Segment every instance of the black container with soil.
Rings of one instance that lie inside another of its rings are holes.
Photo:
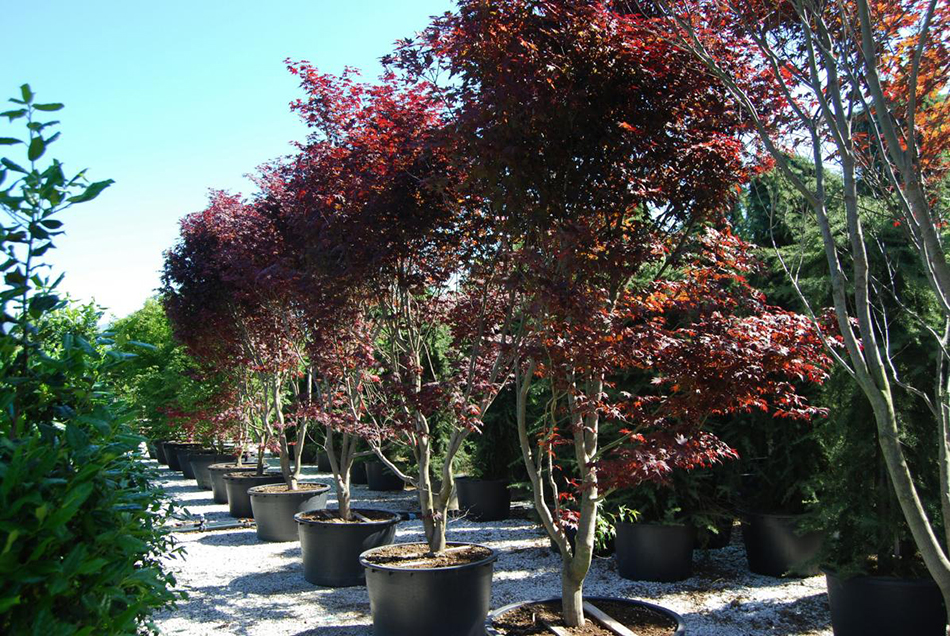
[[[248,490],[253,487],[262,485],[282,483],[284,479],[282,473],[266,473],[258,476],[255,472],[241,472],[233,471],[224,474],[224,481],[228,498],[229,514],[236,518],[253,518],[253,511]]]
[[[588,633],[606,636],[613,636],[615,632],[604,626],[601,616],[605,615],[635,633],[668,636],[684,636],[687,628],[682,617],[669,609],[646,602],[619,598],[592,596],[584,596],[585,615],[588,620]],[[540,619],[559,627],[563,626],[560,597],[538,601],[528,601],[509,604],[490,613],[485,624],[485,636],[519,636],[523,634],[551,633],[542,627],[540,632],[535,621]]]
[[[735,518],[729,517],[715,522],[716,533],[704,527],[697,528],[695,549],[707,549],[712,550],[725,548],[730,544],[732,536]]]
[[[182,470],[179,453],[183,451],[201,448],[203,444],[195,443],[190,443],[173,442],[166,443],[164,447],[167,461],[168,459],[168,467],[173,470],[180,471]]]
[[[470,519],[478,521],[491,521],[509,519],[511,498],[507,480],[484,480],[467,477],[457,477],[456,482],[456,488],[460,511]]]
[[[148,458],[153,460],[157,460],[157,453],[156,442],[150,441],[146,441],[146,449]]]
[[[273,542],[298,541],[297,524],[293,517],[299,512],[307,512],[326,508],[329,486],[324,484],[298,483],[298,490],[288,490],[285,483],[256,486],[248,490],[253,516],[256,522],[258,540]]]
[[[946,636],[947,617],[942,596],[938,587],[932,579],[908,579],[879,576],[859,576],[843,579],[832,572],[825,570],[834,636],[902,636],[906,635],[923,636]]]
[[[692,553],[695,542],[695,527],[684,524],[661,524],[620,522],[616,526],[615,553],[618,573],[623,579],[668,582],[683,580],[692,574]]]
[[[367,462],[365,465],[368,487],[372,491],[400,491],[404,489],[405,483],[381,462]]]
[[[159,464],[167,466],[168,462],[165,451],[165,444],[170,442],[166,440],[158,440],[154,442],[156,453],[156,458]]]
[[[189,459],[195,479],[200,489],[207,490],[213,490],[211,477],[209,469],[211,465],[232,462],[235,460],[235,456],[226,454],[214,453],[208,453],[204,454],[192,454]]]
[[[194,458],[211,455],[216,455],[215,450],[204,448],[188,449],[179,451],[178,455],[183,477],[186,479],[196,480],[192,460]],[[227,461],[226,459],[221,461]]]
[[[332,471],[331,463],[330,462],[328,453],[325,451],[319,451],[317,454],[317,464],[318,472],[324,473],[328,473]]]
[[[244,464],[239,465],[231,462],[217,464],[213,464],[208,467],[208,471],[211,482],[214,503],[224,504],[228,504],[228,498],[224,475],[233,472],[255,473],[257,469],[256,465]]]
[[[489,548],[475,544],[450,542],[436,563],[430,565],[423,557],[428,551],[428,544],[396,544],[373,549],[363,553],[359,559],[365,570],[372,617],[374,636],[483,636],[486,617],[490,606],[493,567],[498,555]],[[412,551],[412,556],[389,557],[385,555],[401,550]]]
[[[294,516],[301,546],[305,579],[312,584],[329,587],[346,587],[365,585],[365,570],[360,561],[360,555],[370,549],[391,544],[395,536],[396,524],[401,520],[398,514],[386,511],[367,509],[352,509],[359,516],[352,522],[342,522],[334,510],[298,513]]]
[[[817,557],[822,545],[824,533],[819,531],[799,532],[799,524],[804,515],[754,513],[746,512],[742,514],[742,533],[748,559],[749,569],[754,573],[775,577],[790,576],[804,577],[816,575],[818,571]]]

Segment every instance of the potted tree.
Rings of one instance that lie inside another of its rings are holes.
[[[617,17],[599,3],[580,2],[554,5],[462,2],[458,12],[437,20],[420,45],[403,51],[407,66],[446,65],[458,80],[459,120],[473,185],[499,214],[497,219],[519,250],[519,286],[526,295],[518,321],[528,333],[514,370],[519,438],[538,514],[562,554],[561,618],[570,627],[585,625],[583,582],[590,565],[598,511],[604,492],[646,481],[663,481],[672,469],[708,465],[734,453],[702,428],[706,416],[762,407],[774,396],[780,413],[794,417],[812,414],[787,381],[797,374],[817,380],[823,377],[821,345],[804,318],[770,309],[745,283],[747,247],[722,227],[718,217],[743,170],[736,137],[741,127],[704,71],[642,27],[648,16]],[[565,509],[558,494],[550,448],[561,446],[573,450],[576,510]],[[542,421],[528,421],[527,399],[537,378],[550,382],[549,406]],[[634,395],[614,388],[620,376],[630,373],[653,375],[652,391]],[[572,549],[558,517],[575,516],[576,545]],[[682,114],[702,110],[704,127],[695,129]]]

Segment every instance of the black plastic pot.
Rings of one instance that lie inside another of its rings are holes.
[[[365,585],[365,570],[360,561],[360,555],[373,548],[391,544],[394,540],[396,525],[400,519],[399,515],[391,512],[360,509],[354,509],[357,513],[381,512],[390,515],[390,519],[378,521],[357,523],[337,523],[302,519],[300,513],[294,516],[301,546],[305,579],[312,584],[330,587],[345,587]]]
[[[404,569],[387,565],[375,565],[366,560],[377,547],[360,555],[360,563],[364,566],[373,624],[373,636],[483,636],[486,617],[490,607],[493,566],[498,557],[494,550],[483,560],[470,564],[439,568],[417,569]],[[475,545],[451,542],[447,546]]]
[[[229,515],[238,518],[253,518],[253,511],[248,490],[255,486],[284,482],[283,477],[281,473],[267,473],[261,475],[245,472],[231,472],[224,475],[224,481],[228,497]]]
[[[211,449],[199,448],[197,449],[185,449],[178,452],[179,462],[184,479],[196,479],[193,466],[191,462],[193,458],[205,456],[213,456],[217,454]]]
[[[616,525],[615,553],[618,573],[624,579],[667,582],[683,580],[692,574],[692,552],[695,541],[695,528],[690,525],[671,525],[621,522]]]
[[[231,455],[216,453],[209,454],[193,454],[189,456],[189,460],[194,476],[199,488],[206,490],[212,490],[212,482],[209,467],[215,464],[224,463],[235,460],[235,456]]]
[[[365,485],[368,483],[367,478],[366,465],[362,461],[351,465],[350,482],[353,485]]]
[[[460,510],[469,518],[478,521],[486,521],[503,520],[509,518],[511,498],[507,480],[483,480],[466,477],[460,477],[455,480]]]
[[[157,451],[155,442],[151,441],[146,441],[146,447],[148,459],[157,460]]]
[[[696,533],[696,541],[695,548],[700,549],[721,549],[727,547],[731,540],[733,530],[734,520],[732,517],[722,520],[715,523],[717,534],[705,528],[697,528]]]
[[[215,503],[224,504],[228,504],[228,498],[224,475],[233,472],[243,472],[252,473],[256,472],[256,466],[252,465],[242,464],[240,467],[233,463],[229,462],[220,464],[213,464],[209,466],[208,470],[212,485],[213,499]]]
[[[317,464],[318,472],[324,473],[328,473],[332,471],[332,469],[329,458],[328,453],[324,451],[320,451],[317,455]]]
[[[184,468],[183,459],[186,454],[202,448],[203,445],[199,443],[177,443],[170,445],[166,445],[166,456],[169,461],[169,468],[184,473]]]
[[[789,576],[812,576],[818,573],[817,556],[821,548],[824,533],[819,531],[798,533],[798,525],[803,516],[797,515],[754,513],[747,513],[742,514],[742,532],[750,570],[755,573],[774,577]]]
[[[297,524],[293,517],[299,512],[304,512],[326,508],[329,485],[317,484],[315,488],[277,492],[264,492],[261,485],[248,489],[252,511],[256,524],[258,539],[271,542],[298,541]],[[313,484],[300,484],[305,487]]]
[[[153,443],[155,444],[156,456],[157,461],[162,465],[168,465],[168,461],[166,457],[165,448],[165,444],[168,443],[166,440],[158,440]]]
[[[394,474],[381,462],[369,462],[365,464],[366,468],[367,481],[369,490],[374,491],[400,491],[404,489],[405,483],[399,477]]]
[[[823,569],[826,578],[834,636],[865,636],[871,634],[878,636],[946,636],[947,617],[942,596],[936,583],[930,579],[904,579],[892,577],[862,576],[842,579],[832,572]]]
[[[667,617],[677,625],[671,636],[685,636],[686,632],[686,625],[682,617],[675,612],[664,607],[641,601],[611,597],[585,596],[584,601],[607,601],[629,605],[635,607],[647,609]],[[561,598],[557,597],[536,601],[523,601],[510,604],[493,611],[487,617],[484,630],[485,636],[504,636],[492,626],[493,621],[506,613],[519,608],[524,605],[538,603],[561,603]]]

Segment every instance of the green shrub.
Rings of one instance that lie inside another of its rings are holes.
[[[0,205],[10,222],[0,228],[0,248],[6,256],[0,290],[0,572],[0,633],[50,636],[62,634],[131,634],[155,630],[148,617],[153,610],[171,605],[178,596],[170,589],[174,581],[161,559],[177,551],[163,524],[172,510],[160,490],[150,487],[150,474],[138,450],[143,439],[130,431],[128,409],[115,399],[107,380],[111,368],[124,363],[129,355],[118,352],[109,338],[93,335],[99,315],[93,308],[72,308],[56,294],[56,283],[44,277],[43,255],[51,248],[62,224],[55,216],[72,205],[93,199],[112,182],[87,183],[82,173],[69,179],[56,159],[42,168],[37,163],[57,137],[48,133],[55,122],[37,122],[36,115],[61,109],[60,104],[37,104],[28,86],[23,86],[14,109],[2,114],[12,121],[22,119],[27,123],[28,139],[0,138],[0,145],[24,147],[26,159],[0,158]]]

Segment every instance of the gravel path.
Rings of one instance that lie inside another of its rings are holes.
[[[164,634],[197,636],[206,634],[323,636],[369,636],[372,632],[366,587],[333,589],[314,586],[304,581],[299,543],[259,543],[254,528],[178,534],[186,552],[184,558],[169,561],[180,587],[190,595],[177,609],[156,615],[156,622]],[[741,539],[736,531],[731,545],[721,550],[694,552],[694,576],[679,583],[656,583],[621,580],[611,559],[595,559],[585,585],[586,594],[624,597],[658,603],[683,615],[690,636],[832,636],[824,577],[777,579],[748,573]],[[526,520],[480,523],[459,519],[449,525],[448,539],[487,544],[499,552],[493,579],[493,609],[518,600],[552,597],[560,594],[559,557],[548,550],[548,541],[539,527]],[[210,521],[230,519],[226,505],[213,504],[210,491],[203,491],[163,466],[159,471],[161,485],[192,514]],[[358,485],[352,490],[356,505],[403,511],[417,508],[413,493],[376,493]],[[424,540],[421,521],[402,522],[397,527],[396,542]],[[305,470],[305,480],[332,484],[330,475]],[[329,505],[336,505],[332,488]]]

